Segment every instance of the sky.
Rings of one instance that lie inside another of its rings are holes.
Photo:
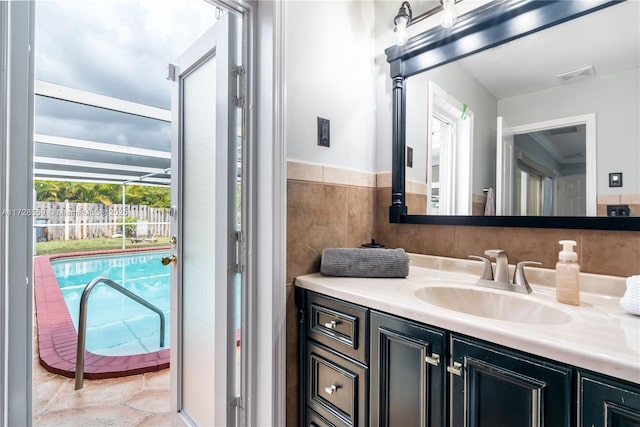
[[[203,0],[38,0],[36,4],[36,79],[170,110],[172,81],[166,80],[167,65],[172,62],[215,22],[215,7]],[[36,96],[35,113],[35,129],[37,133],[169,151],[170,143],[170,125],[164,122]]]

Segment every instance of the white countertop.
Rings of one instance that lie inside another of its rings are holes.
[[[412,254],[409,276],[404,279],[341,278],[324,276],[318,273],[297,277],[295,282],[296,286],[381,311],[540,356],[640,384],[640,317],[624,312],[619,305],[620,297],[624,292],[624,277],[581,274],[581,306],[573,306],[558,303],[555,298],[555,288],[549,285],[553,280],[554,270],[526,267],[526,273],[534,293],[526,294],[482,288],[476,285],[482,267],[480,262]],[[557,324],[539,324],[497,320],[454,311],[431,304],[418,298],[414,292],[426,286],[465,287],[489,292],[506,293],[515,298],[530,299],[562,311],[572,317],[570,322]]]

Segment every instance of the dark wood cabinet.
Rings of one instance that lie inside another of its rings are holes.
[[[313,411],[309,409],[306,414],[306,423],[302,425],[306,427],[335,427],[335,426],[319,415]]]
[[[451,426],[488,427],[571,426],[572,371],[570,367],[531,357],[506,349],[474,340],[452,335],[450,339],[451,360],[448,369],[450,376],[450,390]]]
[[[307,399],[307,406],[336,425],[359,426],[367,426],[367,396],[368,376],[367,367],[345,358],[323,346],[309,343],[307,347],[307,384],[308,388]]]
[[[310,427],[386,426],[471,427],[640,427],[640,385],[581,370],[574,367],[480,340],[380,312],[313,292],[296,288],[296,302],[300,319],[300,425]]]
[[[389,427],[400,426],[409,427],[434,426],[445,426],[445,353],[445,332],[381,313],[372,312],[370,316],[371,330],[370,397],[371,395],[370,418],[371,426],[382,426]]]
[[[615,380],[595,374],[578,372],[579,414],[579,427],[640,427],[640,385]]]
[[[369,372],[368,368],[369,352],[369,310],[363,307],[315,293],[296,289],[296,301],[300,318],[300,409],[301,418],[300,426],[365,427],[369,425]]]
[[[308,293],[305,312],[307,333],[308,337],[337,351],[344,355],[360,362],[366,365],[368,363],[369,351],[368,347],[369,321],[368,309],[346,302],[314,293]]]

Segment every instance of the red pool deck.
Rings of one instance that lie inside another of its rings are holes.
[[[150,251],[150,248],[132,248],[123,250],[110,250],[62,254],[46,256],[39,256],[34,258],[34,280],[35,302],[39,357],[40,364],[48,371],[72,378],[75,376],[75,363],[77,347],[77,334],[50,262],[52,259],[85,256]],[[170,350],[168,348],[157,352],[125,356],[110,356],[98,355],[85,350],[85,370],[84,379],[100,379],[120,377],[162,370],[169,367]],[[159,247],[152,250],[165,250],[169,247]]]

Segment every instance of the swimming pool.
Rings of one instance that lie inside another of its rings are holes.
[[[161,258],[169,255],[169,251],[147,251],[142,252],[84,257],[65,258],[52,261],[51,265],[76,331],[78,330],[78,318],[80,299],[85,286],[95,277],[104,276],[114,281],[160,309],[165,314],[166,324],[164,342],[166,347],[160,347],[160,332],[158,315],[154,312],[107,286],[99,283],[93,290],[88,300],[87,319],[86,350],[99,355],[116,356],[149,353],[169,348],[170,338],[170,268],[161,264]],[[240,293],[240,275],[236,281],[236,295]],[[236,298],[236,314],[240,309],[240,298]],[[237,318],[236,329],[241,325]]]
[[[147,286],[151,302],[165,312],[167,335],[170,329],[169,322],[170,268],[161,266],[160,258],[168,253],[169,247],[152,250],[140,248],[39,256],[34,258],[34,287],[38,356],[41,365],[49,371],[72,378],[75,374],[78,307],[82,288],[95,277],[111,275],[111,279],[126,285],[133,293]],[[106,311],[110,317],[117,313],[130,312],[124,306],[132,303],[107,286],[100,284],[95,287],[89,299],[88,322],[93,330],[87,332],[87,341],[95,350],[85,350],[85,379],[98,379],[119,377],[161,370],[169,367],[170,355],[168,334],[165,348],[159,349],[159,323],[157,314],[132,305],[131,310],[135,314],[133,319],[106,319]],[[104,310],[105,305],[99,297],[107,291],[111,291],[107,299],[117,301],[111,309]],[[126,340],[119,339],[120,332],[108,332],[108,325],[125,330]],[[138,329],[140,317],[146,317],[151,321]],[[240,296],[240,275],[236,281],[236,296]],[[239,346],[239,319],[236,323],[236,339]],[[239,313],[240,298],[236,298],[236,312]],[[62,287],[69,298],[69,302],[65,301]],[[106,338],[114,339],[108,344]],[[105,354],[98,354],[93,351],[99,351]],[[152,351],[142,353],[143,349]]]
[[[60,259],[51,263],[74,326],[77,332],[80,298],[85,287],[94,277],[103,276],[114,281],[157,307],[166,315],[165,348],[168,348],[170,324],[170,269],[160,263],[161,257],[169,255],[168,250],[136,253]],[[159,321],[157,314],[104,284],[98,284],[92,291],[88,301],[87,318],[86,350],[99,355],[119,356],[154,352],[160,350]]]

